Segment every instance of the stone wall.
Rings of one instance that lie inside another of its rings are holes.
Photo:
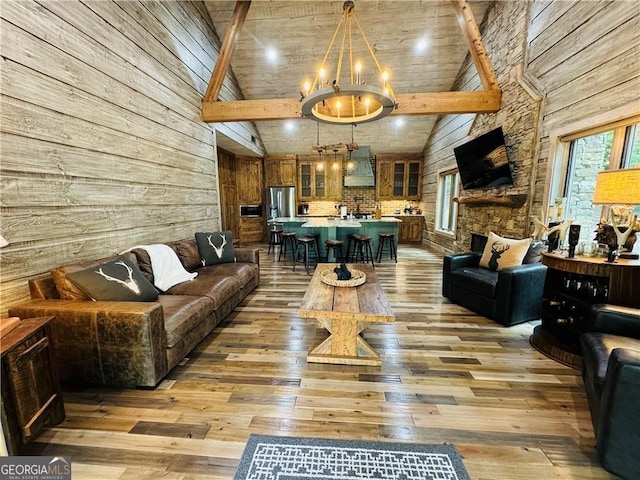
[[[426,221],[424,243],[445,252],[468,249],[471,232],[484,233],[487,229],[511,237],[527,237],[531,233],[530,215],[540,216],[547,205],[556,158],[552,158],[558,131],[568,134],[567,125],[580,124],[582,129],[593,127],[589,122],[617,109],[637,113],[640,77],[637,36],[639,19],[636,8],[630,8],[631,2],[569,2],[561,0],[533,0],[526,2],[496,2],[480,26],[485,46],[503,93],[501,110],[495,114],[471,115],[446,115],[439,118],[424,149],[425,162],[422,203]],[[521,193],[528,194],[527,203],[519,208],[508,208],[496,205],[460,206],[456,237],[435,232],[435,215],[438,173],[455,166],[453,148],[499,125],[503,126],[514,179],[514,186],[477,192],[465,191],[462,195]],[[476,90],[482,88],[474,65],[468,58],[452,90]]]
[[[437,150],[428,144],[425,153],[426,182],[424,204],[436,201],[438,171],[456,166],[452,148],[495,128],[502,126],[514,185],[462,191],[460,197],[474,197],[492,195],[529,194],[535,148],[539,104],[520,83],[526,38],[527,2],[497,2],[481,27],[486,48],[502,92],[501,110],[497,113],[476,115],[471,123],[455,123],[454,116],[442,116],[436,125],[432,139],[436,138],[444,132],[450,137],[448,148]],[[451,238],[435,231],[435,211],[427,219],[426,242],[451,250],[465,250],[469,248],[472,233],[485,234],[490,231],[509,237],[521,238],[527,235],[529,226],[528,218],[529,201],[518,208],[495,204],[473,204],[465,203],[460,205],[455,243]],[[476,83],[476,89],[480,88],[475,67],[468,57],[453,88],[459,90],[469,89],[469,85]],[[457,126],[453,131],[451,125]]]

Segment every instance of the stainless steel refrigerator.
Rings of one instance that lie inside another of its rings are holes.
[[[296,214],[296,195],[295,186],[268,186],[269,218],[294,217]]]

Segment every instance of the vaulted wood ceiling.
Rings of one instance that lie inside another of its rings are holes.
[[[246,100],[298,98],[304,79],[312,80],[342,13],[343,1],[278,1],[254,0],[251,4],[237,41],[230,65]],[[456,17],[456,12],[450,0],[404,1],[355,0],[355,11],[380,63],[391,72],[391,82],[396,94],[449,92],[468,51],[468,44]],[[421,152],[437,117],[433,115],[402,116],[398,113],[378,121],[359,125],[354,130],[355,143],[370,146],[373,153]],[[301,119],[257,121],[256,125],[268,154],[288,153],[309,154],[317,139],[317,124],[313,120]],[[236,2],[206,0],[206,5],[219,37],[223,39],[230,24]],[[320,145],[351,141],[351,127],[320,124]],[[471,1],[471,8],[477,24],[481,22],[491,1]],[[278,55],[275,61],[269,61],[266,51],[273,48]],[[428,45],[423,52],[417,51],[416,46],[421,39]],[[465,90],[482,89],[480,84],[467,86]],[[371,63],[367,54],[363,52],[364,61]],[[401,118],[403,126],[396,124]]]

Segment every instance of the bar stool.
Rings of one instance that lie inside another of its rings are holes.
[[[268,249],[268,253],[269,255],[273,246],[274,254],[275,252],[275,246],[283,244],[281,239],[280,234],[283,233],[281,229],[276,229],[278,228],[274,226],[272,230],[270,232],[270,236],[268,244],[269,245]]]
[[[330,255],[330,251],[333,251],[335,258],[341,262],[344,260],[343,255],[343,249],[344,241],[338,240],[328,239],[324,241],[326,249],[327,258],[327,262]]]
[[[279,234],[281,241],[281,249],[278,256],[278,262],[283,254],[286,262],[287,251],[289,250],[291,251],[292,261],[296,262],[295,261],[296,246],[296,233],[292,232],[286,232],[282,231]]]
[[[385,232],[379,234],[379,241],[376,255],[378,264],[382,259],[382,255],[384,251],[385,247],[387,247],[389,252],[390,258],[393,258],[397,264],[397,252],[395,244],[395,233],[383,233]]]
[[[352,234],[348,234],[347,238],[348,238],[346,253],[345,260],[346,262],[350,262],[355,255],[355,249],[353,253],[351,251],[352,245],[356,246],[355,245],[354,235],[356,234],[350,233]]]
[[[296,263],[300,263],[299,262],[300,257],[302,253],[302,258],[305,268],[305,272],[309,274],[309,263],[310,256],[309,254],[313,252],[315,259],[316,264],[319,258],[319,253],[317,247],[317,243],[315,238],[311,236],[304,236],[297,239],[297,246],[295,254],[293,267],[293,271],[295,271]]]
[[[366,263],[370,262],[375,268],[374,262],[374,258],[371,247],[371,237],[361,234],[354,234],[353,237],[355,243],[354,248],[354,264],[359,262]]]

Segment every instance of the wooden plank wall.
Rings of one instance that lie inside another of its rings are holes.
[[[575,122],[635,102],[640,110],[640,69],[638,65],[640,50],[640,8],[636,2],[535,0],[527,4],[527,21],[522,27],[527,31],[500,32],[509,35],[504,42],[522,35],[525,45],[524,58],[514,59],[509,56],[495,58],[489,53],[496,72],[509,71],[511,75],[524,75],[542,97],[541,114],[538,119],[536,145],[529,160],[535,165],[533,171],[535,186],[530,211],[537,216],[544,201],[549,149],[549,133],[565,124]],[[454,239],[434,233],[437,171],[455,166],[453,147],[468,140],[468,133],[472,126],[480,120],[471,115],[447,115],[439,118],[424,151],[425,159],[423,208],[426,214],[425,242],[446,251],[469,248],[467,244],[456,244]],[[480,88],[473,65],[467,61],[460,72],[455,86],[461,90]],[[503,2],[498,2],[489,16],[489,21],[496,21],[495,16],[509,13]],[[524,117],[520,120],[522,129],[530,127],[531,117]],[[485,43],[491,44],[492,39],[485,36]],[[482,207],[474,207],[476,213],[480,213]]]
[[[1,251],[1,313],[5,316],[7,308],[28,298],[27,280],[61,264],[109,256],[136,244],[163,242],[191,236],[197,230],[219,228],[216,127],[247,148],[262,154],[250,137],[259,137],[253,124],[208,125],[201,121],[201,103],[220,45],[203,3],[196,1],[151,2],[125,1],[23,1],[2,1],[0,33],[2,53],[1,100],[1,194],[2,234],[11,244]],[[227,75],[221,96],[226,100],[242,98],[234,76]]]

